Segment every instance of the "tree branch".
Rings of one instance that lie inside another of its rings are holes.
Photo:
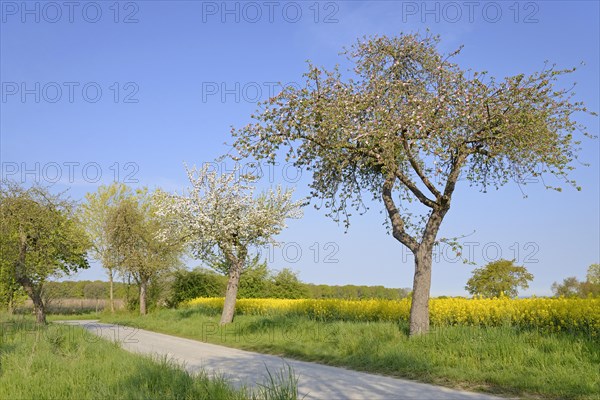
[[[458,150],[457,154],[453,157],[451,170],[447,178],[443,196],[442,199],[442,207],[450,208],[451,197],[454,191],[456,183],[460,174],[461,168],[466,156]]]
[[[382,194],[382,198],[392,225],[392,233],[394,237],[407,247],[414,253],[418,250],[419,244],[415,239],[406,232],[404,222],[393,200],[392,191],[396,177],[386,178],[383,187]]]
[[[416,185],[416,184],[405,175],[399,170],[396,170],[395,175],[417,198],[421,203],[428,207],[432,209],[436,207],[436,202],[430,199],[426,196],[423,193]]]
[[[431,182],[423,172],[421,168],[415,160],[403,131],[401,135],[402,142],[405,150],[408,156],[410,164],[421,180],[431,193],[438,199],[442,195],[439,191]]]

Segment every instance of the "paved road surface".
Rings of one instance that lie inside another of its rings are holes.
[[[251,385],[264,382],[266,375],[266,368],[273,373],[279,373],[286,363],[290,365],[298,378],[298,393],[308,399],[366,399],[370,400],[381,399],[391,399],[448,400],[457,399],[490,400],[499,398],[487,395],[454,390],[437,386],[323,365],[245,351],[143,330],[92,321],[65,321],[60,323],[79,325],[104,338],[121,342],[124,349],[141,354],[166,356],[182,363],[187,370],[193,373],[203,369],[209,374],[222,374],[234,385]]]

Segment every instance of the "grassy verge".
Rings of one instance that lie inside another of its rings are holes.
[[[170,399],[205,399],[294,398],[295,388],[273,379],[254,393],[244,389],[232,389],[224,379],[208,377],[204,374],[192,376],[168,359],[153,359],[124,351],[116,344],[103,340],[79,327],[62,325],[52,325],[44,327],[36,327],[29,318],[18,317],[10,318],[0,315],[0,399],[147,399],[151,398]]]
[[[83,313],[69,314],[46,314],[46,318],[48,322],[70,320],[98,320],[105,314],[102,312],[81,312]]]
[[[433,329],[429,335],[408,340],[405,327],[390,322],[319,322],[301,317],[281,317],[237,316],[233,324],[223,327],[218,326],[218,316],[204,314],[198,309],[189,308],[174,310],[162,310],[144,317],[131,314],[102,315],[101,321],[122,324],[228,346],[372,372],[413,379],[452,387],[505,395],[532,398],[600,399],[600,344],[593,339],[565,334],[547,334],[529,330],[520,330],[510,327],[491,327],[487,328],[456,326]]]

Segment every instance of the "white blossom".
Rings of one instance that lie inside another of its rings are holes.
[[[253,183],[257,180],[256,176],[249,174],[241,174],[239,166],[229,173],[219,174],[211,169],[206,163],[202,168],[186,169],[191,185],[186,194],[169,194],[162,192],[159,198],[159,214],[170,215],[176,229],[188,240],[193,252],[197,257],[202,258],[213,253],[216,247],[225,254],[236,254],[242,247],[245,252],[249,248],[275,243],[274,236],[278,234],[286,227],[285,222],[286,218],[300,218],[302,214],[302,202],[296,202],[292,200],[293,189],[284,189],[279,185],[255,196]]]

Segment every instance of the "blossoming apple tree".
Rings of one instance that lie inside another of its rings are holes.
[[[301,210],[302,202],[292,201],[292,190],[279,187],[261,193],[256,196],[254,183],[258,178],[252,174],[240,174],[240,168],[235,168],[232,172],[219,174],[206,164],[199,169],[188,169],[187,172],[191,185],[187,193],[181,195],[163,193],[160,208],[161,214],[175,216],[172,220],[189,245],[195,257],[202,260],[213,260],[217,256],[222,255],[229,266],[227,287],[221,320],[221,324],[232,323],[241,273],[253,250],[270,243],[275,243],[274,236],[280,233],[285,227],[285,220],[289,218],[299,218],[302,214]]]

